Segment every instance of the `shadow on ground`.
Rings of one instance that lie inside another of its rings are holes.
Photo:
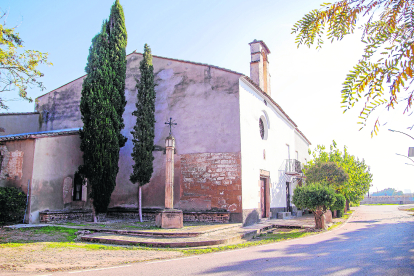
[[[336,238],[307,245],[292,245],[283,249],[279,249],[263,248],[259,252],[266,253],[267,257],[241,262],[234,263],[228,266],[223,266],[204,272],[203,274],[217,273],[244,274],[277,275],[393,275],[414,275],[414,222],[401,222],[386,224],[371,224],[366,228],[342,234]],[[272,257],[272,253],[279,256]]]

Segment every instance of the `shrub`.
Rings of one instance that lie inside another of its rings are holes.
[[[325,211],[331,208],[334,204],[336,199],[334,189],[316,183],[301,187],[297,187],[294,191],[293,199],[293,203],[300,209],[308,209],[312,211],[321,210]]]
[[[333,210],[339,210],[343,211],[345,207],[346,200],[344,196],[341,194],[335,194],[335,196],[336,200],[334,204],[331,208]]]
[[[316,183],[301,187],[297,187],[294,191],[293,202],[298,208],[303,209],[308,209],[314,212],[315,222],[315,229],[327,229],[325,222],[324,213],[333,206],[336,200],[335,193],[333,189],[318,183]]]
[[[5,225],[3,224],[22,221],[24,217],[25,208],[26,204],[26,196],[24,192],[17,188],[11,187],[0,187],[0,225]]]

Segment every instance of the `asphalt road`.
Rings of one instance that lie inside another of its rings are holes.
[[[113,276],[118,275],[290,275],[414,275],[414,217],[405,211],[399,211],[396,205],[390,206],[360,206],[354,213],[349,222],[337,229],[314,236],[239,250],[194,256],[185,258],[133,264],[123,266],[90,270],[48,274],[49,275],[78,275],[82,276],[101,275]]]

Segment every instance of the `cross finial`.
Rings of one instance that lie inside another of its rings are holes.
[[[173,135],[171,134],[172,130],[172,126],[174,125],[176,125],[178,124],[173,122],[171,116],[169,122],[165,122],[165,124],[169,125],[170,130],[169,135],[169,136]]]

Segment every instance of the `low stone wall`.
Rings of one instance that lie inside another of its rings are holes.
[[[91,221],[93,220],[92,215],[92,211],[90,210],[82,210],[80,211],[49,211],[39,212],[39,215],[40,223],[62,222],[69,221],[74,221],[78,220],[83,221]]]
[[[230,212],[183,212],[183,221],[186,222],[202,222],[221,223],[228,223],[230,219]]]
[[[398,196],[374,196],[366,197],[359,203],[362,204],[414,204],[414,196],[412,195],[402,195]]]
[[[45,211],[39,213],[41,223],[54,223],[58,222],[81,221],[92,221],[92,210],[83,210],[79,211],[75,210],[62,210],[60,211]],[[203,212],[201,211],[193,212],[183,211],[183,222],[196,222],[219,223],[228,223],[230,219],[230,212]],[[139,215],[138,210],[108,210],[107,215],[100,215],[98,219],[99,221],[103,221],[107,219],[139,219]],[[161,210],[143,210],[142,214],[144,221],[155,221],[155,218]]]

